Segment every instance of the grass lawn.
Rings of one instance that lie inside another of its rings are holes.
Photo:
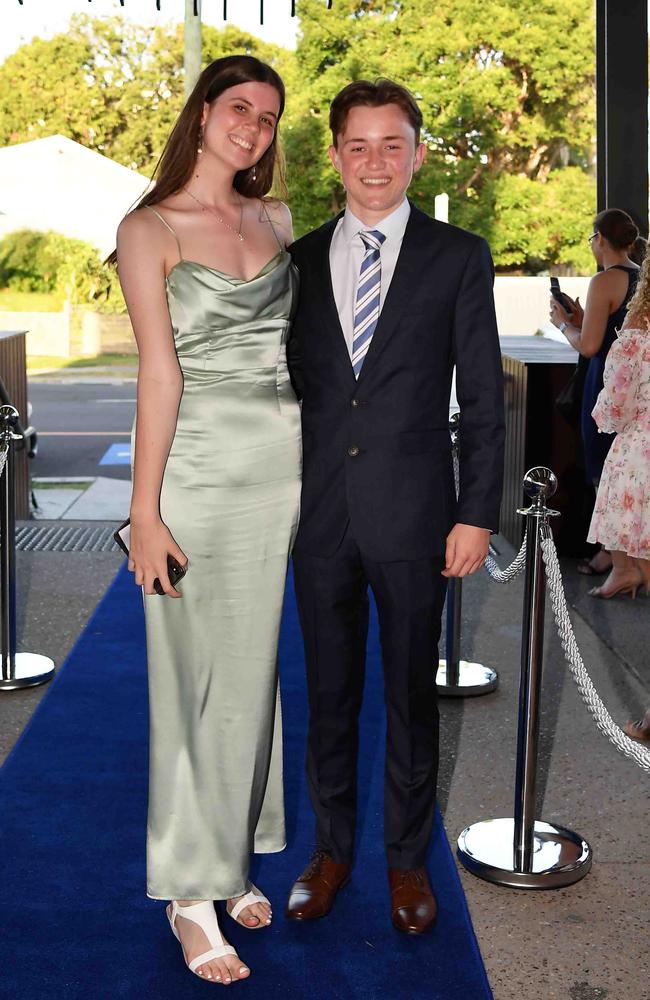
[[[40,490],[64,489],[71,490],[84,491],[92,484],[93,480],[68,482],[66,481],[44,481],[37,479],[32,479],[31,484],[35,490]]]
[[[0,290],[0,311],[38,312],[59,312],[63,310],[63,296],[52,293],[19,292],[7,288]]]
[[[67,370],[101,366],[106,367],[137,367],[138,360],[137,355],[127,354],[104,354],[94,357],[68,358],[31,355],[27,357],[27,372],[39,369],[54,368]]]

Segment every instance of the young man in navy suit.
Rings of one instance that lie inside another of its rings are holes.
[[[289,367],[302,404],[304,462],[301,517],[294,550],[295,585],[305,647],[310,713],[306,775],[316,819],[316,852],[290,892],[287,916],[301,921],[326,915],[351,872],[355,834],[358,717],[362,698],[368,618],[368,587],[372,588],[379,616],[387,718],[384,806],[384,833],[393,924],[402,931],[421,934],[432,927],[438,911],[425,866],[434,818],[438,763],[437,650],[447,579],[476,572],[487,555],[490,532],[498,529],[502,479],[504,428],[501,363],[493,300],[493,267],[487,243],[480,237],[430,218],[409,202],[405,194],[427,151],[420,139],[422,115],[411,93],[389,80],[353,82],[337,95],[329,113],[333,139],[329,154],[347,192],[347,207],[341,215],[296,242],[290,250],[300,273],[300,296],[289,345]],[[456,500],[448,421],[453,366],[461,415],[459,496]]]

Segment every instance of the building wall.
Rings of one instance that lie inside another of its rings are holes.
[[[105,353],[136,354],[137,350],[128,315],[107,315],[91,312],[82,308],[68,308],[61,312],[0,312],[0,330],[27,330],[26,350],[27,356],[42,356],[63,358],[92,357]]]
[[[52,312],[43,313],[35,312],[10,312],[0,311],[0,330],[5,331],[13,330],[18,331],[23,330],[27,331],[26,344],[26,355],[38,355],[67,358],[71,356],[69,310],[60,313]]]
[[[136,354],[137,348],[130,321],[127,315],[114,315],[102,314],[80,309],[77,315],[77,322],[73,322],[73,348],[81,356],[92,357],[105,353]]]
[[[548,277],[525,277],[497,276],[495,280],[495,302],[500,336],[523,335],[531,335],[549,328],[550,281]],[[574,299],[579,295],[581,303],[584,307],[590,277],[561,277],[560,281],[561,289]]]
[[[92,357],[104,353],[118,353],[135,354],[137,350],[128,316],[95,313],[83,307],[72,307],[61,313],[0,312],[0,330],[27,329],[27,355],[63,357]],[[495,282],[495,300],[499,332],[501,336],[522,335],[533,335],[541,331],[549,332],[549,277],[521,277],[497,276]],[[562,277],[560,286],[574,299],[577,295],[584,306],[590,278],[586,277]]]

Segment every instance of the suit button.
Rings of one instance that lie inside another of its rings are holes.
[[[359,406],[359,402],[358,399],[354,398],[351,401],[351,406],[355,408]]]
[[[359,455],[360,451],[359,447],[355,445],[353,445],[348,448],[348,455],[351,457],[355,457]]]

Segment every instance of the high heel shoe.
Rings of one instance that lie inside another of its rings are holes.
[[[608,599],[612,598],[618,594],[624,595],[629,593],[634,600],[638,590],[642,586],[641,581],[633,583],[623,583],[609,591],[605,590],[604,585],[592,588],[587,592],[589,596],[601,599]]]

